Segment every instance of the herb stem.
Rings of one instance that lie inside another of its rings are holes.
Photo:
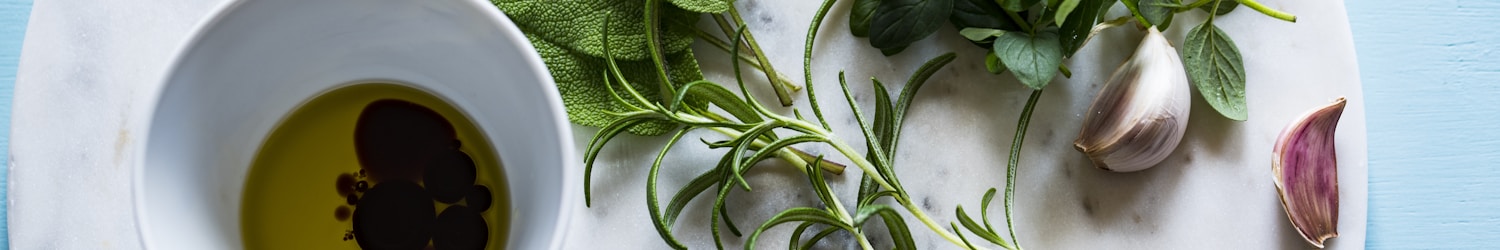
[[[948,230],[934,221],[922,210],[915,206],[911,200],[904,198],[898,199],[898,203],[902,204],[916,218],[940,236],[952,243],[958,246],[967,248],[971,244],[965,244],[964,241],[957,236],[947,231]],[[974,245],[973,250],[984,250],[986,249]]]
[[[871,244],[866,237],[864,237],[861,235],[855,235],[855,237],[862,248],[862,249],[867,250],[874,250],[873,246]],[[796,244],[796,242],[792,242],[791,244]]]
[[[762,67],[762,71],[770,82],[779,101],[783,107],[792,106],[792,100],[790,94],[778,77],[779,75],[767,58],[751,32],[746,31],[743,34],[744,43],[734,45],[741,46],[752,53]],[[735,34],[728,24],[723,14],[712,14],[713,18],[724,31],[726,36],[731,36]],[[745,24],[739,15],[737,9],[731,7],[728,12],[736,25],[743,27]]]
[[[1292,14],[1273,9],[1263,5],[1259,3],[1254,0],[1235,0],[1239,3],[1258,11],[1268,16],[1282,20],[1295,23],[1296,21],[1296,16]]]
[[[1026,22],[1024,18],[1021,17],[1018,13],[1007,10],[1003,11],[1017,24],[1024,30],[1028,33],[1034,34],[1035,33],[1029,22]]]
[[[704,41],[726,53],[731,53],[731,49],[728,44],[728,43],[702,30],[696,29],[694,33],[699,39]],[[765,71],[765,68],[756,60],[754,55],[749,55],[741,53],[737,53],[731,56],[734,56],[743,62],[758,70]],[[792,91],[799,91],[802,86],[795,84],[784,75],[779,72],[776,75],[776,80],[772,80],[781,84]]]
[[[1007,225],[1009,229],[1012,244],[1017,250],[1021,249],[1014,225],[1013,207],[1019,160],[1021,149],[1031,116],[1043,90],[1039,89],[1033,91],[1029,98],[1018,122],[1018,125],[1011,149],[1008,163],[1006,179],[1006,187],[1004,197],[1004,206]]]

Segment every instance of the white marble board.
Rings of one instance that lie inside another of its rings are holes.
[[[1245,57],[1251,120],[1241,123],[1220,118],[1196,96],[1187,139],[1164,165],[1139,173],[1119,174],[1096,171],[1069,145],[1098,82],[1133,49],[1142,33],[1124,28],[1108,31],[1069,61],[1075,78],[1053,82],[1039,104],[1026,141],[1017,201],[1021,242],[1030,249],[1123,249],[1154,248],[1219,249],[1310,248],[1294,234],[1279,207],[1269,175],[1270,147],[1278,131],[1295,115],[1340,95],[1350,98],[1338,132],[1341,191],[1340,237],[1329,241],[1333,249],[1362,249],[1364,244],[1367,179],[1364,106],[1352,41],[1342,1],[1263,0],[1266,5],[1300,15],[1298,24],[1284,23],[1241,8],[1216,22],[1234,37]],[[12,115],[9,210],[11,247],[18,249],[138,249],[140,245],[131,207],[113,204],[129,204],[130,163],[146,119],[124,115],[132,108],[154,104],[153,94],[169,61],[194,28],[228,0],[83,1],[59,0],[34,3],[23,46]],[[846,33],[847,0],[836,5],[818,40],[815,82],[834,128],[853,145],[862,143],[833,80],[838,70],[846,70],[853,80],[874,76],[898,86],[924,60],[948,51],[959,53],[958,60],[936,75],[915,101],[896,162],[905,184],[939,222],[953,221],[952,208],[961,204],[973,210],[985,189],[1003,186],[1003,161],[1027,90],[1006,76],[992,76],[982,71],[982,49],[966,44],[949,28],[896,57],[886,57]],[[651,228],[644,202],[645,166],[665,138],[629,137],[608,149],[596,174],[594,208],[576,208],[569,249],[660,249],[666,247]],[[776,66],[799,80],[803,38],[818,1],[788,0],[742,0],[737,3]],[[748,176],[757,191],[732,193],[733,218],[744,227],[757,224],[783,208],[815,204],[801,176],[779,163],[766,163]],[[669,193],[714,162],[719,154],[686,142],[668,159],[661,189]],[[723,55],[702,44],[696,46],[709,80],[731,81]],[[676,228],[682,232],[706,232],[707,202],[691,204]],[[954,249],[921,226],[913,231],[923,249]],[[848,203],[858,171],[830,178]],[[1179,44],[1191,21],[1204,16],[1190,11],[1166,35]],[[707,233],[685,233],[680,236],[694,249],[713,247]],[[790,226],[766,234],[765,249],[781,248]],[[865,103],[873,99],[864,81],[854,81],[857,98]],[[819,248],[852,249],[848,239],[833,238]],[[574,126],[580,147],[596,129]],[[769,91],[759,82],[751,84],[766,102]],[[742,238],[726,237],[732,247],[739,247]],[[687,139],[721,137],[700,132]],[[1124,14],[1117,6],[1112,17]]]
[[[1327,242],[1331,249],[1364,249],[1367,195],[1365,112],[1351,35],[1342,1],[1265,0],[1267,6],[1299,15],[1296,24],[1272,19],[1243,6],[1215,22],[1236,40],[1246,68],[1249,121],[1237,122],[1221,117],[1194,91],[1188,134],[1170,158],[1154,168],[1134,173],[1110,173],[1093,168],[1085,156],[1072,147],[1089,104],[1105,78],[1132,52],[1145,32],[1132,27],[1108,29],[1066,62],[1074,72],[1072,79],[1058,78],[1047,87],[1032,119],[1021,158],[1015,210],[1019,241],[1028,249],[1311,249],[1290,225],[1278,199],[1270,168],[1272,144],[1281,129],[1299,114],[1343,96],[1350,100],[1337,131],[1341,199],[1338,237]],[[993,76],[983,69],[984,49],[968,44],[950,25],[898,55],[888,58],[847,32],[848,1],[840,1],[825,20],[814,50],[814,85],[835,132],[862,151],[863,139],[837,85],[837,72],[846,70],[857,100],[869,111],[874,98],[867,79],[873,75],[897,90],[925,60],[950,51],[958,54],[957,60],[935,75],[919,94],[910,111],[895,160],[898,176],[927,213],[940,223],[956,222],[953,209],[960,204],[976,216],[980,198],[989,187],[1004,188],[1006,159],[1016,124],[1029,92],[1009,75]],[[667,137],[628,136],[606,147],[594,174],[594,206],[577,210],[568,248],[658,249],[667,247],[652,228],[645,202],[645,181],[648,167]],[[800,83],[805,32],[821,1],[738,1],[738,6],[776,68]],[[781,162],[772,159],[747,175],[755,191],[733,191],[726,205],[742,230],[751,230],[782,209],[819,204],[803,175]],[[667,198],[689,180],[713,166],[724,151],[707,149],[697,139],[722,140],[723,136],[706,130],[689,134],[666,159],[658,192]],[[708,225],[712,194],[695,199],[673,228],[686,245],[693,249],[714,248]],[[694,48],[709,80],[733,85],[726,54],[700,42]],[[957,249],[907,214],[907,221],[921,249]],[[1181,14],[1165,35],[1179,48],[1187,31],[1207,17],[1200,10]],[[852,204],[859,171],[829,178],[844,204]],[[789,223],[763,234],[757,249],[783,249],[794,225]],[[750,70],[748,83],[763,103],[775,102],[762,77]],[[847,234],[837,234],[817,247],[825,249],[858,249]],[[575,141],[581,151],[598,129],[574,125]],[[744,238],[723,231],[729,249],[741,248]],[[1004,227],[999,205],[989,208],[997,227]],[[844,159],[828,146],[805,149]],[[799,93],[795,106],[810,116],[806,98]],[[1126,15],[1125,7],[1116,5],[1109,18]],[[888,240],[880,239],[876,249],[889,248]],[[707,17],[699,26],[712,30]]]

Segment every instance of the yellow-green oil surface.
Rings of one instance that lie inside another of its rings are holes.
[[[363,195],[363,189],[351,193],[350,181],[365,182],[370,188],[379,185],[379,181],[364,175],[356,152],[355,128],[363,109],[374,101],[392,99],[413,103],[433,110],[451,123],[457,138],[462,142],[458,149],[471,157],[476,167],[475,184],[486,186],[492,191],[491,206],[479,214],[488,226],[487,249],[503,249],[509,220],[508,190],[504,181],[500,159],[479,129],[462,113],[439,98],[420,90],[394,84],[368,83],[342,87],[316,97],[297,108],[272,131],[259,149],[250,169],[245,186],[241,209],[242,235],[246,249],[360,249],[353,229],[354,221],[350,215],[359,206],[350,204],[349,195]],[[433,201],[434,210],[440,212],[450,206],[461,204],[475,207],[465,199],[451,205]]]

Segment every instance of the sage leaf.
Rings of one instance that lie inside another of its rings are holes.
[[[644,21],[645,2],[637,0],[492,0],[494,5],[503,11],[526,33],[554,44],[568,51],[577,52],[596,58],[605,58],[604,36],[608,33],[611,56],[619,60],[644,60],[649,58]],[[700,14],[673,6],[663,6],[661,16],[661,37],[664,55],[676,54],[689,48],[694,40],[693,34]],[[641,72],[653,72],[649,69]]]
[[[1248,115],[1245,97],[1245,72],[1241,55],[1236,46],[1229,36],[1212,24],[1211,20],[1189,30],[1184,44],[1183,53],[1187,74],[1207,102],[1224,117],[1234,120],[1245,121]]]
[[[1070,14],[1066,20],[1059,22],[1059,34],[1062,47],[1066,57],[1071,57],[1075,52],[1081,48],[1092,30],[1094,25],[1098,24],[1109,7],[1113,4],[1114,0],[1080,0],[1073,14]]]
[[[685,10],[701,13],[722,13],[728,11],[732,6],[728,0],[669,0],[672,4]]]
[[[1225,1],[1223,0],[1211,0],[1217,2],[1215,3],[1208,4],[1198,7],[1203,11],[1211,13],[1215,15],[1224,15],[1229,13],[1239,6],[1239,2],[1232,0]],[[1209,0],[1199,0],[1202,1],[1211,1]]]
[[[851,34],[857,37],[867,37],[869,28],[871,24],[871,17],[880,3],[880,0],[855,0],[851,9],[849,22]]]
[[[883,0],[873,14],[869,34],[870,45],[883,50],[904,47],[937,31],[949,17],[953,8],[953,0]]]
[[[1025,11],[1031,7],[1037,4],[1041,0],[1002,0],[1004,1],[999,1],[1004,9],[1008,11],[1015,12],[1020,12]]]
[[[1056,75],[1062,62],[1063,52],[1059,42],[1059,38],[1056,29],[1038,30],[1034,36],[1021,32],[1008,32],[996,38],[993,47],[993,51],[1000,60],[1016,77],[1023,84],[1033,89],[1043,89]]]
[[[601,76],[609,68],[604,59],[593,57],[581,52],[567,50],[563,46],[539,37],[532,32],[524,32],[546,64],[561,95],[570,120],[577,124],[595,127],[602,127],[621,117],[611,114],[627,111],[626,107],[615,101]],[[623,61],[617,60],[617,64],[633,88],[649,101],[661,102],[662,98],[657,90],[659,80],[655,73],[656,66],[648,60]],[[702,79],[703,77],[691,50],[686,50],[665,56],[670,67],[668,73],[675,86]],[[675,127],[672,123],[659,121],[650,121],[628,128],[630,133],[641,135],[660,135],[670,131]]]

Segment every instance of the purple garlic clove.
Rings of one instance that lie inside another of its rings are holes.
[[[1324,248],[1324,241],[1337,236],[1337,227],[1339,200],[1336,163],[1335,136],[1336,126],[1346,104],[1345,98],[1340,97],[1331,104],[1310,111],[1296,120],[1282,131],[1274,146],[1272,168],[1281,202],[1290,221],[1304,239],[1314,246],[1320,248]]]

